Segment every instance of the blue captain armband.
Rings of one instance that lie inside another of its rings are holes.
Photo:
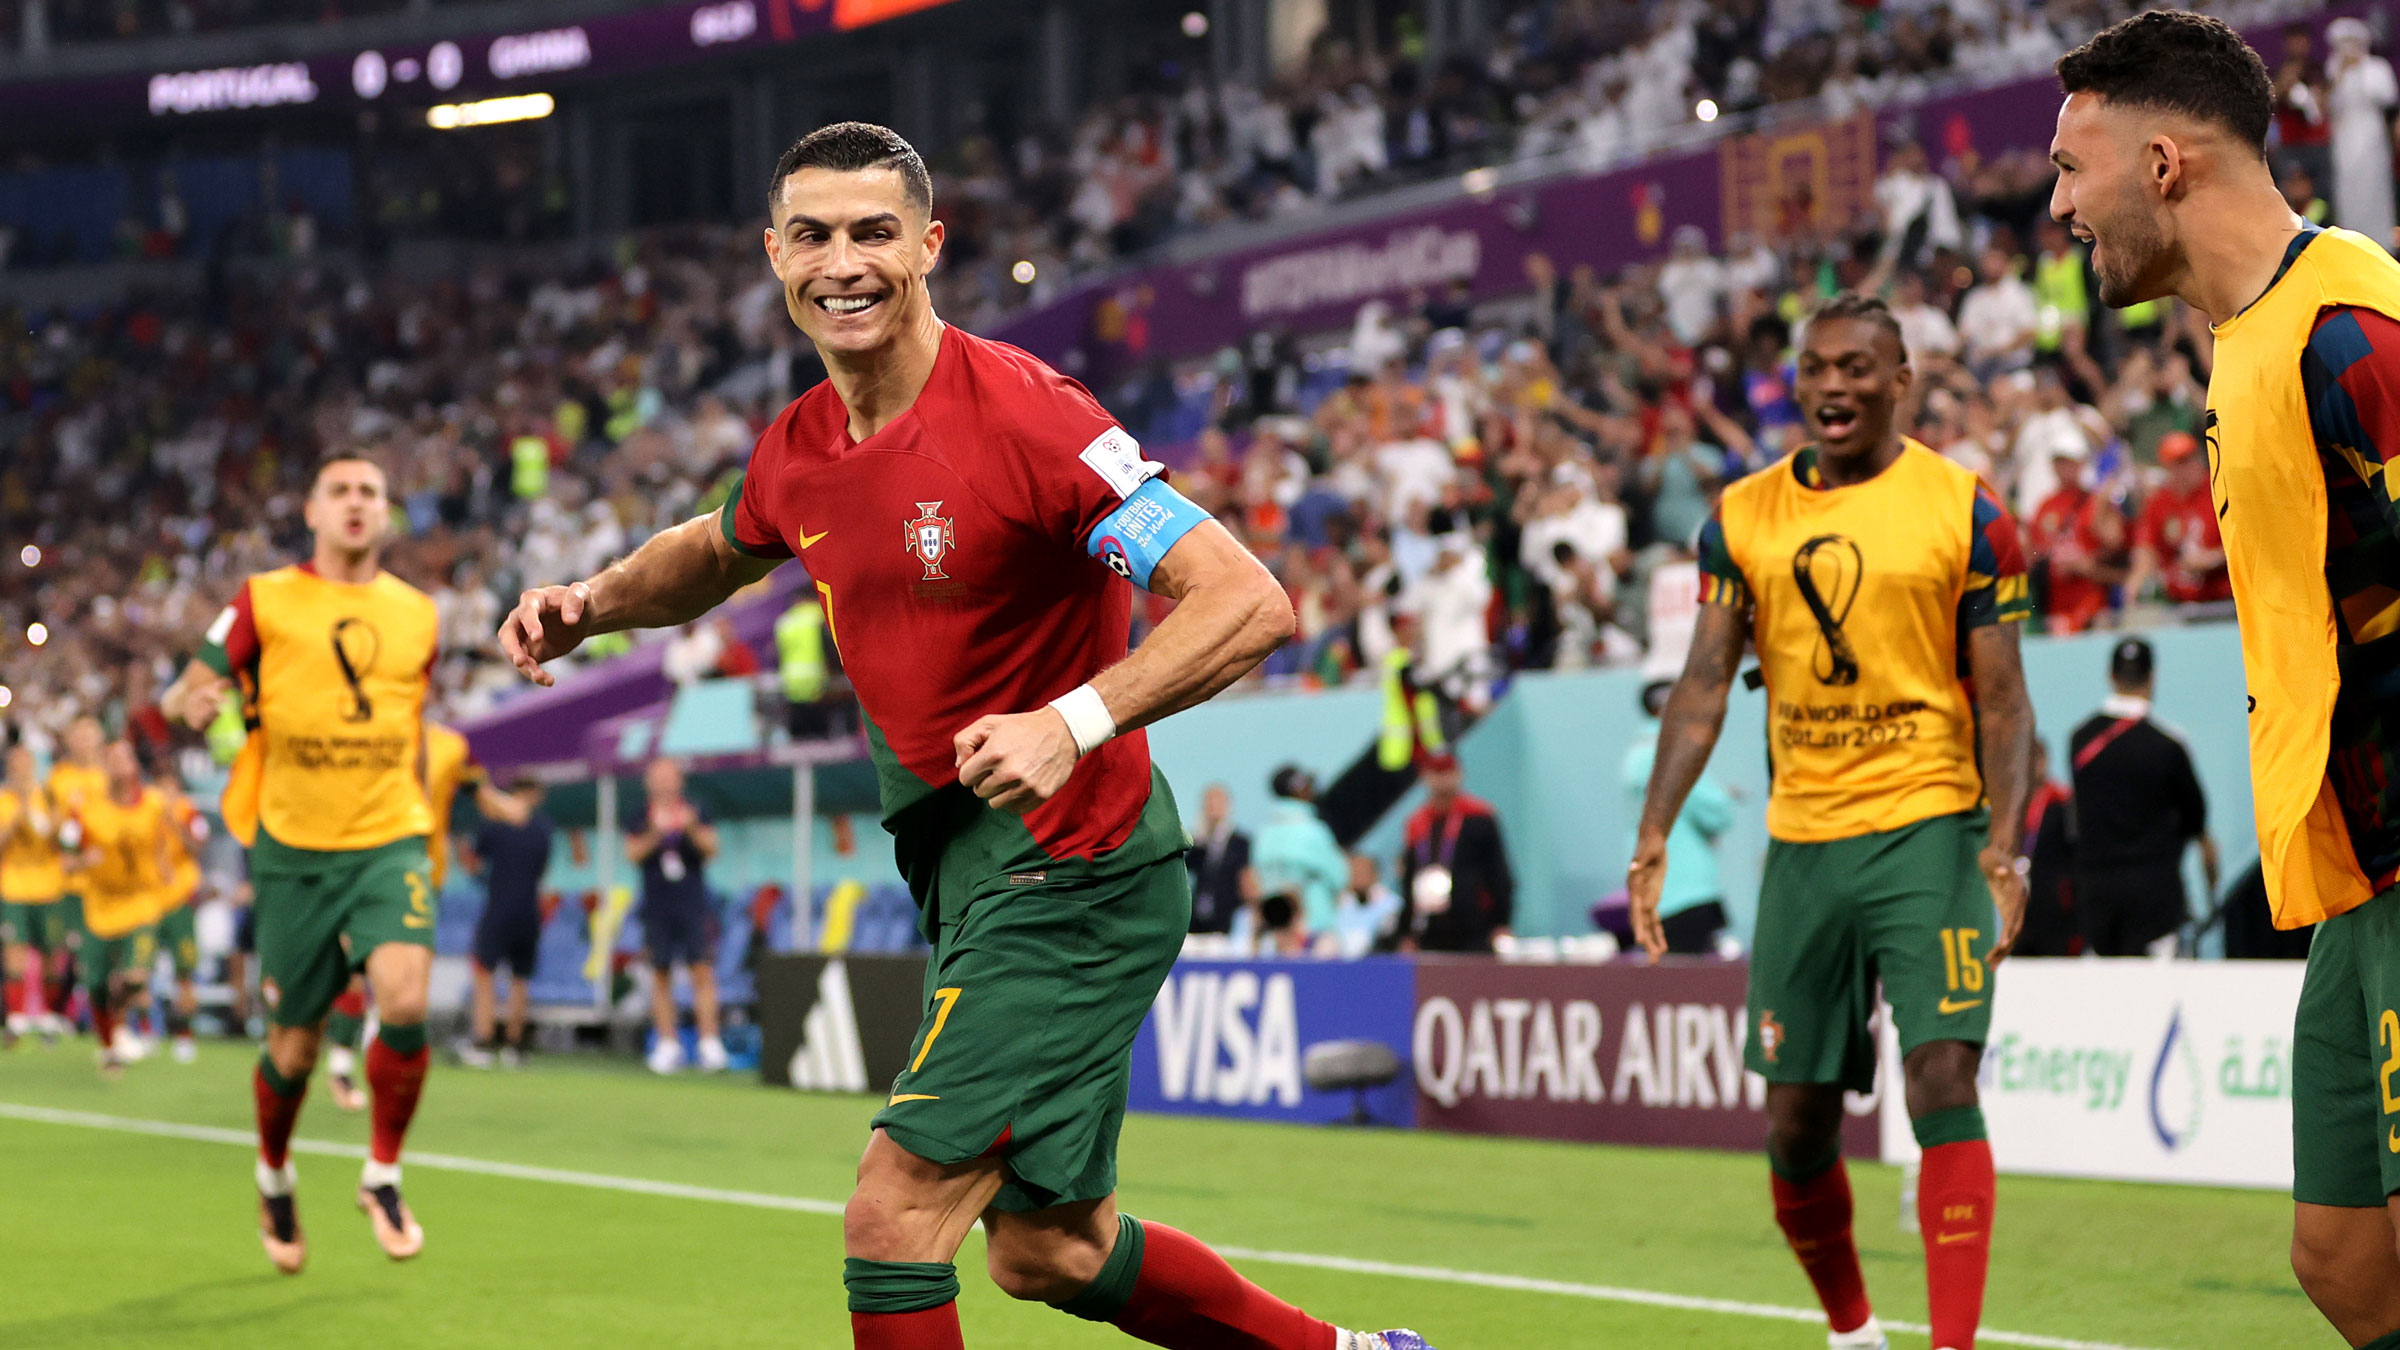
[[[1148,589],[1154,567],[1185,534],[1213,517],[1160,478],[1144,480],[1121,504],[1095,527],[1086,541],[1086,551],[1138,586]]]

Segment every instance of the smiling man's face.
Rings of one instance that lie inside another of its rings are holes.
[[[911,200],[902,173],[888,167],[849,171],[805,167],[787,176],[777,194],[775,217],[764,242],[794,322],[822,351],[859,356],[885,346],[931,309],[925,282],[941,250],[945,229]]]
[[[2087,245],[2103,304],[2121,307],[2168,295],[2176,255],[2157,192],[2145,177],[2157,154],[2128,109],[2115,108],[2089,92],[2077,92],[2063,102],[2050,155],[2058,174],[2049,204],[2051,216]]]

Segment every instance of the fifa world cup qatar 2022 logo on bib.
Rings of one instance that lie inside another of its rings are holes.
[[[956,545],[954,522],[951,518],[939,514],[941,501],[915,503],[920,515],[904,523],[904,549],[921,562],[925,570],[922,580],[946,580],[948,575],[942,568],[942,561]]]
[[[1796,588],[1819,628],[1820,637],[1812,662],[1812,671],[1823,685],[1838,686],[1856,685],[1861,673],[1860,663],[1842,628],[1858,595],[1863,575],[1863,558],[1856,542],[1836,533],[1809,538],[1794,555],[1792,567]]]

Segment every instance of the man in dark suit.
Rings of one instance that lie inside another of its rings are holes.
[[[2114,693],[2071,736],[2071,750],[2076,828],[2073,894],[2086,950],[2103,957],[2169,953],[2189,913],[2181,873],[2183,851],[2198,842],[2209,892],[2217,888],[2217,849],[2206,831],[2206,801],[2183,740],[2151,719],[2155,656],[2148,641],[2128,637],[2112,650],[2110,672]]]
[[[1210,784],[1202,799],[1202,819],[1192,832],[1194,842],[1185,857],[1191,878],[1192,901],[1191,933],[1224,933],[1243,904],[1242,879],[1250,864],[1251,838],[1232,824],[1230,792],[1223,784]]]

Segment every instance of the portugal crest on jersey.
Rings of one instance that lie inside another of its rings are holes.
[[[904,524],[904,548],[924,565],[924,580],[947,579],[947,573],[942,570],[942,561],[955,545],[955,532],[952,519],[938,514],[941,502],[916,502],[920,515]]]

